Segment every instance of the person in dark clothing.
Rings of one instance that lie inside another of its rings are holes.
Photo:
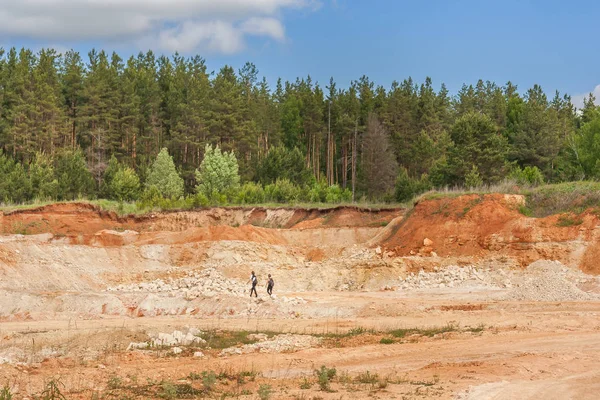
[[[274,286],[274,281],[270,273],[268,276],[269,278],[267,284],[267,292],[269,295],[270,296],[272,295],[272,291]]]
[[[252,271],[250,280],[252,284],[251,292],[250,293],[250,297],[252,297],[252,293],[256,294],[255,295],[255,297],[257,297],[257,293],[256,288],[257,282],[258,284],[257,278],[254,271]]]

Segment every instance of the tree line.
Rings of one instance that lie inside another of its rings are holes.
[[[38,51],[10,49],[0,51],[0,196],[0,202],[21,202],[35,199],[68,199],[80,197],[106,197],[131,200],[156,197],[147,183],[153,181],[159,160],[172,162],[181,189],[169,194],[180,196],[201,194],[210,200],[240,201],[240,188],[264,194],[266,200],[342,201],[362,199],[404,202],[417,193],[437,187],[490,185],[508,178],[530,184],[600,178],[600,113],[591,94],[580,111],[575,109],[569,96],[557,92],[550,98],[538,84],[522,93],[511,82],[501,85],[480,80],[473,85],[465,84],[457,94],[451,96],[443,83],[437,90],[429,77],[419,84],[409,78],[385,88],[363,76],[341,89],[333,78],[323,87],[308,77],[270,87],[253,63],[246,63],[238,72],[228,65],[210,73],[202,57],[157,56],[151,51],[123,60],[118,54],[92,50],[84,57],[75,50],[60,54],[50,48]],[[223,169],[235,159],[237,183],[213,189],[197,190],[203,184],[200,167],[208,151],[218,152],[220,157],[229,157],[229,163],[220,158]],[[282,195],[274,195],[276,186]]]

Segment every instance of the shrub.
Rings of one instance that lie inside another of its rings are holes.
[[[430,183],[427,175],[423,175],[420,180],[409,177],[407,170],[402,168],[396,180],[395,189],[395,200],[399,202],[405,202],[409,201],[414,197],[430,189]]]
[[[209,392],[213,390],[217,380],[217,377],[214,371],[204,371],[202,374],[202,383],[205,389],[205,390]]]
[[[266,384],[261,384],[258,390],[258,395],[260,399],[261,400],[268,400],[271,396],[272,392],[272,388],[270,385]]]
[[[12,400],[13,398],[12,392],[11,391],[7,384],[0,390],[0,400]]]
[[[266,199],[269,201],[280,203],[293,203],[297,201],[301,193],[301,189],[296,186],[286,179],[279,179],[273,184],[267,185],[264,190]]]
[[[265,191],[261,185],[253,182],[247,182],[238,190],[236,202],[239,204],[257,204],[264,203],[265,199]]]
[[[337,372],[335,368],[327,368],[324,364],[321,368],[314,371],[317,377],[317,381],[322,392],[323,391],[331,391],[330,382],[335,377]]]
[[[66,400],[66,398],[61,392],[60,387],[65,385],[58,379],[52,379],[47,382],[44,389],[39,397],[42,400]]]
[[[483,180],[480,175],[477,166],[473,165],[470,171],[464,176],[465,187],[469,189],[475,188],[480,186],[483,184]]]
[[[544,183],[544,178],[542,173],[537,166],[527,166],[522,169],[518,166],[512,169],[508,177],[509,179],[513,179],[519,184],[523,185],[538,186]]]

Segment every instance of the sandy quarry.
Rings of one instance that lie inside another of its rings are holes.
[[[583,213],[572,226],[557,223],[560,217],[527,218],[517,211],[524,198],[510,195],[470,196],[422,201],[408,212],[401,209],[373,211],[354,208],[323,210],[212,209],[121,218],[86,204],[60,204],[0,215],[0,388],[5,385],[16,399],[36,399],[53,379],[68,399],[219,398],[270,399],[597,399],[600,388],[600,223],[596,213]],[[251,300],[247,282],[252,269],[259,277],[259,297]],[[268,272],[276,279],[275,296],[269,298],[264,287]],[[335,367],[335,375],[320,381],[314,369]]]

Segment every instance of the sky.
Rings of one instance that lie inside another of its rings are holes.
[[[502,84],[511,81],[523,91],[537,83],[552,97],[555,90],[572,95],[574,104],[581,106],[584,96],[593,91],[600,100],[600,53],[598,49],[600,2],[589,0],[560,1],[554,0],[428,0],[69,0],[0,0],[0,45],[4,47],[54,48],[62,52],[72,48],[85,54],[92,48],[115,51],[125,58],[150,49],[159,54],[202,55],[210,70],[216,71],[226,63],[239,69],[246,61],[253,62],[273,86],[277,79],[290,80],[309,75],[324,87],[333,76],[339,87],[345,87],[364,74],[377,84],[388,88],[394,80],[401,81],[409,76],[420,83],[429,75],[438,89],[442,81],[454,95],[464,83],[475,84],[479,78]]]

